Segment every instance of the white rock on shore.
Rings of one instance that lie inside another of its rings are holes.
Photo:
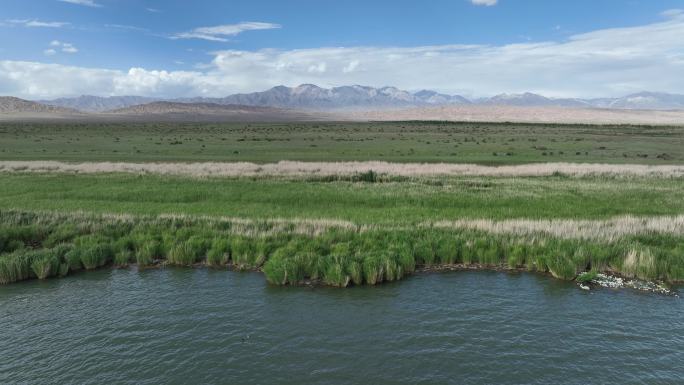
[[[673,291],[663,284],[664,283],[656,282],[644,281],[636,279],[627,279],[620,277],[603,274],[597,274],[596,278],[591,281],[591,284],[608,288],[629,288],[637,290],[661,294],[677,296],[677,293]],[[582,288],[581,283],[580,286]]]

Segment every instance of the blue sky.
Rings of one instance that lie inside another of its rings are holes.
[[[116,0],[2,0],[0,19],[0,93],[29,97],[53,97],[87,93],[109,95],[133,93],[162,96],[207,96],[259,90],[283,83],[292,86],[304,81],[326,86],[360,83],[376,86],[391,85],[413,90],[428,88],[474,96],[505,92],[539,91],[554,96],[611,96],[645,89],[684,93],[682,81],[665,78],[684,68],[681,29],[684,23],[683,0],[584,0],[562,1],[534,0],[437,0],[316,1],[310,0],[188,1]],[[612,75],[596,83],[606,71]],[[65,76],[77,84],[66,84]]]

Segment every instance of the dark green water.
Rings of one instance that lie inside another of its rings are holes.
[[[678,298],[606,289],[583,293],[575,285],[535,275],[477,272],[419,275],[401,282],[376,287],[343,289],[270,287],[260,274],[191,269],[137,270],[102,271],[42,282],[35,281],[0,287],[0,384],[421,384],[684,384],[684,303]]]

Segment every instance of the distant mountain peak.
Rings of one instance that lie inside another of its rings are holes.
[[[378,88],[358,84],[328,88],[323,88],[314,84],[305,83],[294,87],[280,85],[261,92],[235,94],[220,98],[197,97],[170,99],[129,96],[102,97],[89,95],[84,95],[74,98],[63,98],[47,101],[39,101],[40,103],[83,111],[96,112],[115,110],[137,105],[160,101],[188,103],[210,103],[224,105],[238,105],[320,110],[329,109],[360,109],[401,108],[446,105],[460,105],[469,104],[515,106],[540,106],[629,109],[684,109],[684,96],[664,93],[644,91],[618,98],[583,99],[569,98],[550,98],[534,92],[510,93],[502,93],[489,98],[471,100],[459,95],[450,95],[431,90],[423,90],[411,92],[392,86],[385,86]]]

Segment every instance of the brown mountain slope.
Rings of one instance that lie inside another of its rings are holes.
[[[62,115],[79,114],[79,112],[75,110],[66,108],[47,105],[9,96],[0,96],[0,114],[58,114]]]
[[[113,117],[124,117],[134,119],[193,120],[233,120],[238,121],[242,120],[253,121],[302,120],[319,120],[321,116],[311,114],[293,110],[268,107],[261,107],[238,105],[223,105],[210,103],[153,102],[109,111],[103,114]]]

